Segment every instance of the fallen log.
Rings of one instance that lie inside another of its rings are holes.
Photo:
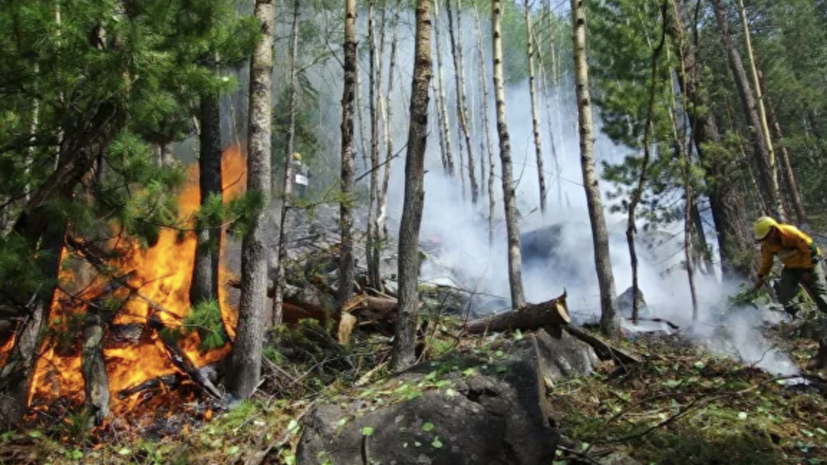
[[[571,321],[566,302],[566,292],[561,296],[549,301],[496,315],[478,318],[467,323],[465,331],[470,334],[480,334],[491,331],[498,332],[517,330],[523,331],[540,329],[546,326],[552,326],[567,325]]]
[[[190,379],[188,374],[180,373],[173,373],[166,375],[160,376],[126,388],[117,393],[118,398],[122,400],[126,399],[137,393],[156,389],[162,386],[172,389],[176,388]],[[224,362],[216,362],[197,369],[205,377],[210,380],[213,384],[217,383],[224,370]]]
[[[218,400],[223,400],[223,395],[207,376],[201,371],[195,365],[189,357],[170,336],[166,335],[161,329],[163,329],[163,323],[156,319],[151,319],[150,323],[154,328],[158,330],[159,337],[172,363],[180,370],[187,374],[191,380],[204,390],[205,392]]]
[[[597,337],[590,334],[575,326],[564,326],[563,329],[573,336],[592,347],[601,360],[612,360],[621,364],[639,364],[641,360],[627,352],[612,346]]]

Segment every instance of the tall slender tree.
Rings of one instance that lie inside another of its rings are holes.
[[[278,260],[276,267],[276,272],[271,320],[273,326],[278,326],[282,323],[283,311],[283,292],[286,278],[285,267],[287,256],[287,236],[292,224],[290,216],[292,206],[293,170],[293,155],[295,148],[295,134],[297,111],[298,66],[297,64],[299,43],[298,38],[299,34],[300,0],[294,0],[291,36],[290,63],[290,80],[288,92],[288,130],[284,153],[284,171],[282,195],[279,223]]]
[[[745,70],[741,54],[734,42],[729,30],[729,21],[726,10],[721,0],[712,0],[713,9],[718,26],[722,43],[726,51],[730,69],[740,96],[743,111],[752,136],[754,150],[760,174],[759,183],[763,190],[766,202],[774,210],[774,214],[780,219],[784,219],[783,205],[780,201],[777,189],[777,179],[773,182],[773,167],[771,163],[769,148],[763,135],[762,124],[757,108],[754,91]]]
[[[353,140],[354,128],[353,117],[354,93],[357,74],[356,49],[356,17],[357,11],[356,0],[346,0],[345,7],[344,46],[344,80],[342,106],[343,112],[341,127],[342,138],[341,149],[341,187],[343,198],[340,204],[340,226],[341,232],[338,301],[340,309],[353,297],[353,284],[355,277],[355,266],[353,252],[353,215],[352,206],[354,190],[354,157]]]
[[[771,185],[771,191],[776,192],[775,204],[773,206],[778,217],[784,220],[786,215],[779,189],[776,162],[776,156],[768,123],[768,119],[764,99],[763,92],[760,84],[758,68],[752,43],[750,30],[746,11],[743,0],[738,0],[739,12],[741,17],[744,34],[746,52],[749,59],[752,82],[755,92],[760,125],[760,132],[767,150],[769,175],[769,181]]]
[[[574,53],[574,67],[576,91],[578,105],[581,160],[583,179],[590,219],[594,246],[595,265],[600,289],[601,309],[601,330],[606,336],[615,337],[619,331],[619,316],[609,250],[608,234],[603,210],[598,180],[595,171],[594,148],[594,127],[592,113],[592,106],[589,87],[589,73],[586,52],[586,5],[584,0],[571,0],[571,6]]]
[[[242,239],[241,290],[236,337],[231,355],[227,386],[231,396],[240,399],[248,398],[259,384],[264,332],[263,318],[267,284],[267,237],[270,233],[266,228],[266,218],[271,191],[271,130],[272,126],[271,81],[273,62],[273,38],[275,18],[275,0],[255,0],[255,16],[261,25],[261,36],[255,47],[250,66],[250,84],[247,167],[247,191],[257,197],[258,204],[252,220],[250,231]]]
[[[443,61],[442,46],[440,36],[440,31],[441,27],[439,19],[440,5],[439,0],[433,0],[433,15],[437,68],[438,68],[437,79],[438,88],[437,101],[439,120],[444,135],[447,167],[447,172],[449,176],[454,177],[455,169],[452,151],[452,142],[447,107],[447,99],[445,89],[445,83],[443,69]],[[463,160],[460,159],[460,165]]]
[[[544,168],[540,130],[540,119],[537,101],[536,90],[534,58],[536,46],[532,21],[532,15],[531,6],[529,0],[524,0],[524,9],[525,16],[528,59],[529,80],[529,87],[531,104],[532,126],[535,149],[539,188],[541,213],[545,216],[547,205],[547,192]]]
[[[508,129],[504,85],[502,31],[503,7],[503,0],[492,0],[493,81],[495,92],[497,124],[502,172],[503,201],[504,205],[508,244],[508,270],[512,307],[518,309],[525,306],[526,302],[522,279],[522,259],[520,247],[520,236],[516,203],[516,194],[513,179],[511,153],[511,144]]]
[[[455,78],[457,93],[456,97],[457,115],[462,133],[465,141],[465,150],[467,154],[467,169],[472,203],[476,205],[479,195],[479,188],[475,174],[474,157],[472,138],[468,116],[468,107],[466,101],[466,89],[464,75],[464,65],[461,20],[461,0],[456,0],[456,10],[457,30],[460,36],[455,33],[453,22],[453,16],[450,5],[450,0],[446,0],[449,36],[450,36]]]
[[[221,118],[219,95],[204,94],[200,96],[199,121],[199,180],[202,208],[208,208],[213,197],[222,197],[221,159],[222,155],[221,138]],[[218,296],[218,269],[220,230],[211,229],[205,225],[197,225],[197,244],[190,295],[190,301],[193,306],[205,300],[216,300]]]
[[[424,204],[424,163],[427,140],[428,109],[429,97],[428,93],[432,72],[430,34],[431,36],[430,0],[417,0],[416,9],[416,26],[415,59],[410,103],[409,134],[406,159],[404,207],[400,226],[398,255],[399,297],[399,307],[391,363],[392,367],[397,370],[404,369],[416,363],[415,350],[419,297],[418,293],[419,263],[418,242]]]
[[[485,152],[487,156],[489,168],[488,185],[488,190],[489,210],[488,215],[489,237],[489,245],[493,245],[494,239],[494,221],[496,205],[494,194],[495,162],[494,158],[493,143],[491,139],[490,123],[489,118],[489,93],[485,54],[480,23],[479,12],[475,5],[474,9],[475,31],[477,43],[479,67],[480,71],[479,76],[482,93],[482,119],[483,131],[485,134]]]

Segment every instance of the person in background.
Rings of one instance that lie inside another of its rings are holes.
[[[794,316],[800,309],[796,299],[800,283],[807,289],[821,312],[827,315],[827,280],[821,265],[821,253],[816,243],[807,235],[794,226],[780,223],[770,217],[765,216],[758,219],[754,225],[754,237],[761,245],[761,261],[755,282],[756,289],[763,287],[766,278],[769,274],[776,256],[781,260],[783,267],[778,288],[778,299],[788,313]],[[819,336],[819,348],[817,354],[808,362],[807,369],[827,369],[827,321],[822,321]]]
[[[297,152],[293,154],[292,165],[293,196],[298,199],[304,199],[309,182],[309,171],[307,165],[303,163],[301,154]]]

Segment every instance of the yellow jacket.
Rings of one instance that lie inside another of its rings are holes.
[[[765,278],[772,268],[773,260],[776,255],[780,258],[785,268],[796,269],[813,269],[820,255],[820,250],[810,237],[792,225],[779,224],[777,227],[780,233],[780,243],[772,244],[767,241],[762,242],[761,249],[761,264],[757,275]]]

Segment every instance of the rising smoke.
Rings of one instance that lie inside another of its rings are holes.
[[[600,306],[587,208],[581,174],[574,87],[570,77],[562,76],[557,86],[551,87],[553,139],[560,167],[559,174],[555,169],[542,92],[538,88],[546,181],[548,188],[548,210],[544,216],[539,213],[539,188],[533,143],[528,80],[506,86],[508,120],[519,208],[522,217],[520,227],[523,233],[557,224],[563,226],[552,240],[555,244],[554,260],[533,260],[531,256],[524,257],[523,279],[529,301],[538,302],[554,298],[566,290],[571,311],[579,323],[597,319]],[[447,177],[442,169],[434,94],[431,95],[430,130],[426,156],[425,205],[421,239],[441,244],[439,259],[426,262],[421,273],[424,281],[455,285],[485,297],[477,311],[496,311],[508,308],[507,256],[499,161],[493,99],[489,106],[495,165],[496,234],[493,246],[488,246],[487,187],[482,183],[479,205],[470,205],[470,192],[463,193],[460,179]],[[639,281],[651,314],[678,324],[695,342],[778,374],[790,374],[798,372],[790,359],[761,336],[760,325],[779,320],[778,312],[748,308],[726,313],[727,298],[738,291],[738,283],[721,282],[718,269],[696,277],[701,320],[691,327],[691,300],[682,259],[682,224],[673,224],[649,235],[654,247],[639,244]],[[399,36],[398,62],[391,129],[395,150],[401,155],[393,161],[388,205],[389,229],[395,231],[403,208],[405,147],[408,131],[408,110],[414,47],[412,14],[402,14]],[[341,66],[337,59],[306,69],[306,77],[318,91],[320,145],[326,149],[314,157],[317,179],[326,179],[332,186],[338,173],[341,113]],[[474,104],[472,128],[475,156],[488,155],[483,149],[481,91],[472,16],[467,14],[460,34],[466,57],[465,74],[469,105]],[[625,236],[626,214],[610,213],[607,193],[612,187],[604,180],[601,185],[610,235],[610,248],[617,294],[622,293],[631,286],[631,268]],[[442,16],[443,63],[452,145],[456,162],[462,141],[456,112],[454,76],[444,12]],[[595,114],[597,129],[595,149],[598,162],[620,163],[629,152],[627,148],[615,144],[599,130],[599,114]],[[363,114],[367,120],[367,13],[361,10],[357,22],[360,28],[360,67],[362,74]],[[490,23],[483,17],[482,24],[489,90],[492,86]],[[361,158],[359,120],[355,121],[357,157]],[[623,324],[630,334],[653,327],[635,327],[628,321]],[[389,65],[389,43],[383,59],[386,84]],[[369,179],[366,175],[357,187],[365,190]],[[706,231],[714,245],[714,230]],[[274,82],[284,71],[275,70]],[[356,168],[364,169],[361,161],[357,159]],[[479,180],[479,159],[475,166]],[[385,159],[384,142],[380,154]],[[436,69],[432,81],[437,85]]]

